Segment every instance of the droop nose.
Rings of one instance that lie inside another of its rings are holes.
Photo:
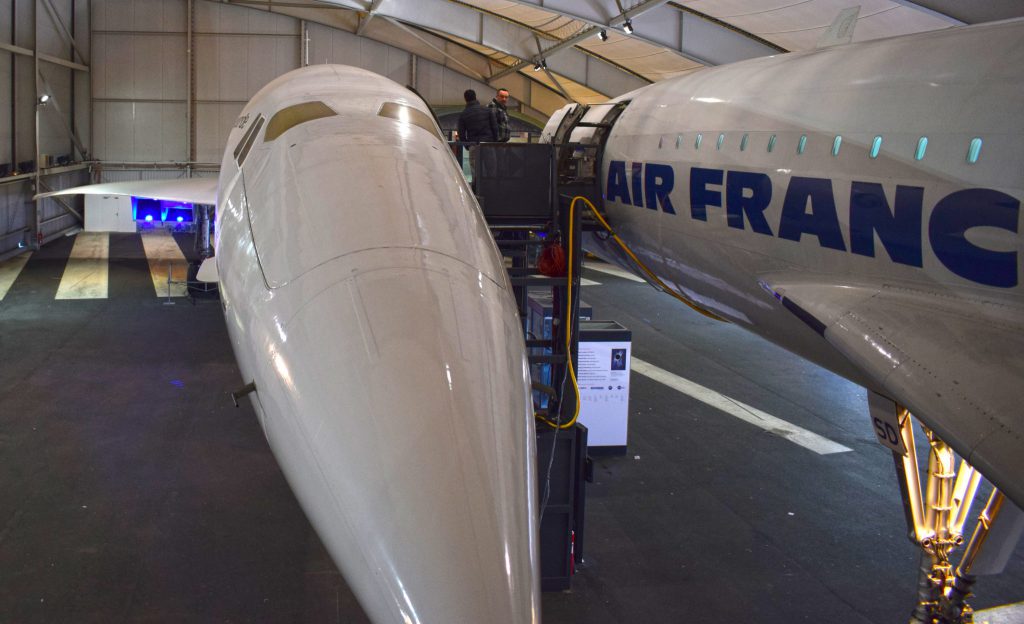
[[[370,617],[378,622],[539,622],[535,512],[534,433],[522,337],[517,315],[505,291],[479,270],[445,254],[421,250],[376,249],[355,253],[322,266],[293,287],[313,292],[297,314],[282,325],[273,359],[290,404],[279,417],[265,422],[268,437],[304,508]]]

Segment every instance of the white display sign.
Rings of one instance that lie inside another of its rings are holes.
[[[580,342],[578,347],[578,363],[577,380],[580,390],[581,407],[579,419],[588,429],[588,446],[627,446],[630,367],[630,342]]]

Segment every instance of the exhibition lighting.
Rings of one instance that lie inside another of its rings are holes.
[[[534,65],[533,71],[539,71],[543,69],[547,69],[546,60],[542,58],[539,62]]]
[[[607,30],[603,29],[601,29],[598,35],[600,40],[603,41],[607,41],[608,39],[608,35]]]
[[[634,30],[631,19],[627,18],[624,23],[623,29],[626,34],[633,34]]]
[[[38,99],[38,104],[43,105],[47,104],[51,97],[47,94],[42,94]]]

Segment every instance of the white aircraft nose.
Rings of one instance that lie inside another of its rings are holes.
[[[268,354],[280,389],[258,388],[268,439],[300,501],[370,618],[376,622],[509,622],[539,622],[535,511],[534,434],[522,337],[517,314],[505,291],[477,269],[444,254],[416,249],[377,249],[354,253],[322,266],[288,287],[304,302],[292,318],[278,322],[277,337]]]

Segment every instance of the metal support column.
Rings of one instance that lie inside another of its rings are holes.
[[[186,49],[187,61],[187,99],[186,112],[187,134],[187,160],[191,163],[195,162],[197,157],[196,140],[196,71],[194,38],[195,22],[195,0],[186,0],[187,12],[187,45]]]
[[[39,19],[38,2],[33,2],[32,6],[33,22],[33,42],[32,49],[33,55],[34,97],[34,148],[35,168],[33,182],[33,193],[39,192],[40,184],[40,170],[41,166],[40,159],[41,152],[40,147],[40,105],[39,101],[40,93],[39,34]],[[40,200],[35,200],[33,204],[33,233],[32,248],[38,249],[42,241]]]

